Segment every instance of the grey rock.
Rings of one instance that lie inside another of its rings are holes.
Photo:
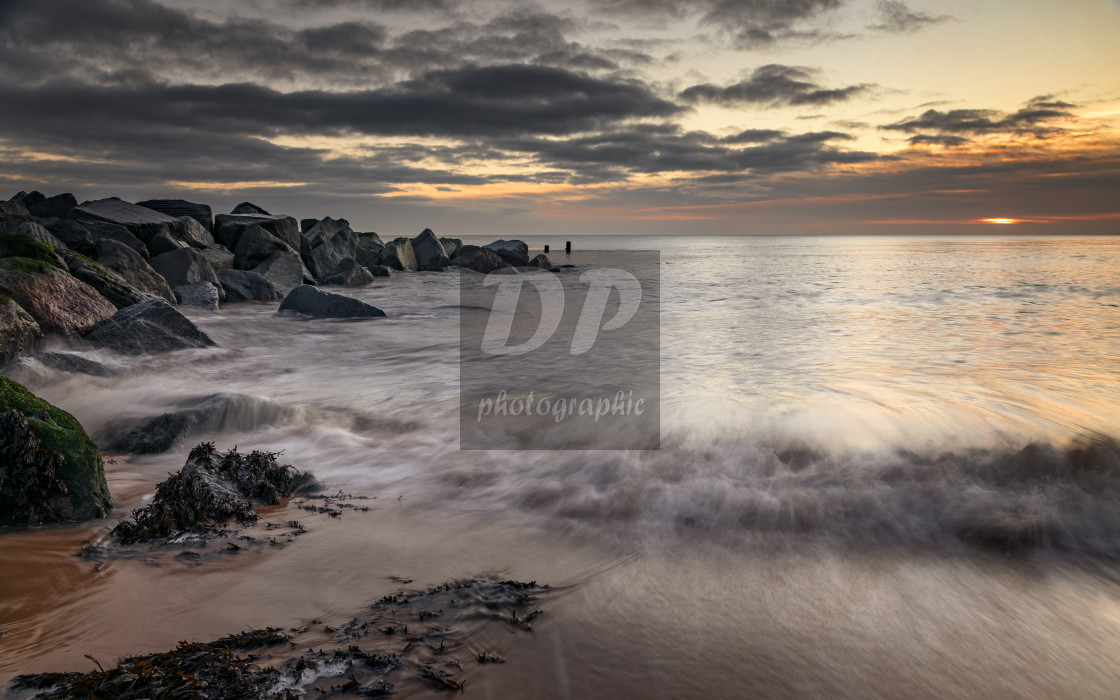
[[[218,270],[217,275],[225,291],[226,303],[246,301],[278,301],[283,299],[284,295],[274,284],[262,275],[253,271],[233,270]]]
[[[68,215],[69,211],[78,204],[75,198],[70,192],[48,197],[37,191],[33,191],[29,193],[20,193],[15,199],[22,202],[26,207],[30,215],[43,218],[62,218]]]
[[[417,271],[418,265],[410,239],[403,237],[399,237],[387,243],[381,253],[380,263],[393,269],[404,271]]]
[[[553,266],[551,262],[547,256],[543,254],[539,254],[531,259],[528,264],[531,267],[535,267],[547,270],[551,269]]]
[[[147,247],[150,256],[154,257],[165,253],[172,252],[187,245],[166,232],[161,232],[149,240]]]
[[[0,215],[9,216],[30,216],[30,214],[23,202],[10,200],[6,201],[0,200]]]
[[[83,220],[103,221],[123,226],[131,233],[142,240],[147,240],[160,231],[178,224],[178,219],[161,212],[115,198],[110,198],[85,202],[70,210],[68,217]]]
[[[286,251],[293,252],[289,246],[257,224],[251,224],[245,228],[239,238],[234,252],[235,256],[234,268],[242,270],[250,270],[261,263],[273,253]]]
[[[235,250],[239,239],[245,229],[249,226],[255,224],[260,226],[284,242],[296,252],[300,252],[302,243],[301,236],[296,220],[289,216],[278,216],[254,214],[231,215],[218,215],[215,219],[214,237],[216,241],[231,250]]]
[[[146,208],[154,210],[175,218],[190,217],[202,226],[207,233],[213,230],[213,217],[211,208],[207,205],[195,203],[180,199],[154,199],[136,203]]]
[[[458,254],[463,245],[461,239],[441,237],[438,239],[443,246],[449,258],[454,259]]]
[[[374,282],[374,277],[369,270],[357,263],[354,259],[350,258],[342,262],[336,269],[335,273],[321,280],[318,284],[327,285],[336,285],[350,287],[362,286]]]
[[[390,277],[392,273],[391,268],[381,265],[372,265],[367,268],[373,277]]]
[[[465,245],[460,249],[459,254],[454,262],[460,267],[486,274],[508,266],[498,253],[491,249],[470,245]]]
[[[439,271],[450,264],[450,258],[445,248],[431,229],[425,229],[421,234],[410,240],[419,270],[428,271]]]
[[[16,233],[27,237],[31,239],[51,246],[57,250],[66,249],[67,246],[45,228],[37,223],[30,221],[24,221],[18,228]]]
[[[146,260],[128,246],[111,239],[101,239],[96,242],[94,260],[118,273],[127,284],[141,291],[156,295],[168,301],[175,301],[169,283]]]
[[[192,284],[174,287],[173,291],[180,305],[189,307],[215,311],[219,310],[219,296],[218,287],[208,282],[197,282]]]
[[[171,235],[190,246],[203,249],[216,243],[209,229],[206,228],[195,219],[188,216],[179,217],[179,224],[170,231]]]
[[[234,253],[218,243],[201,249],[201,251],[215,271],[219,271],[225,269],[232,269],[234,263],[235,257]]]
[[[121,310],[111,317],[97,324],[86,336],[86,340],[96,346],[132,355],[164,353],[182,349],[214,347],[216,343],[164,299],[151,299]]]
[[[95,289],[118,309],[138,303],[154,296],[129,284],[121,275],[110,268],[74,251],[63,251],[61,255],[72,275]]]
[[[304,282],[304,267],[299,255],[291,252],[278,252],[271,255],[251,270],[261,275],[273,284],[281,293],[286,295],[289,291]]]
[[[384,245],[380,240],[369,237],[358,237],[358,247],[355,254],[355,258],[359,264],[368,268],[374,266],[380,265],[382,253]]]
[[[100,321],[111,317],[117,309],[89,285],[70,275],[64,263],[59,259],[57,267],[42,260],[15,257],[0,259],[0,293],[14,301],[36,321],[43,332],[74,336],[84,334]]]
[[[206,256],[196,248],[186,247],[154,257],[150,261],[152,268],[163,277],[172,288],[192,284],[198,282],[208,282],[220,288],[220,283]]]
[[[248,202],[242,202],[232,209],[230,214],[255,214],[268,216],[269,212],[258,206]]]
[[[279,308],[281,312],[292,311],[317,317],[344,318],[382,317],[386,314],[379,309],[354,298],[322,291],[312,286],[301,285],[294,288],[286,297]]]
[[[384,246],[384,242],[376,232],[354,232],[360,241],[369,241],[376,244],[379,248]]]
[[[35,348],[42,339],[43,334],[36,320],[15,301],[7,298],[0,306],[0,363],[5,363],[19,356],[33,352]]]
[[[321,220],[306,233],[307,248],[303,253],[303,259],[308,269],[317,281],[334,274],[344,260],[353,259],[357,251],[358,239],[345,219],[337,220],[327,217]]]
[[[524,267],[528,265],[529,261],[527,244],[519,240],[502,240],[500,239],[482,247],[497,253],[508,264],[515,267]]]
[[[94,254],[94,241],[88,229],[79,221],[67,219],[62,219],[52,223],[49,227],[51,234],[68,248],[89,257]]]
[[[313,218],[305,218],[300,220],[300,232],[304,234],[309,230],[315,226],[320,220]]]
[[[47,351],[21,358],[13,362],[4,368],[4,374],[19,380],[21,376],[33,376],[42,372],[39,368],[48,368],[56,371],[93,376],[108,377],[120,375],[118,371],[106,365],[86,358],[76,353]]]
[[[80,224],[84,226],[91,236],[95,244],[102,240],[112,240],[122,244],[136,252],[145,259],[150,258],[147,248],[143,242],[123,226],[106,222],[92,221],[81,221]]]

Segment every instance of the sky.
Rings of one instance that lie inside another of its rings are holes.
[[[357,230],[411,236],[428,226],[445,236],[819,234],[1120,233],[1120,0],[612,0],[533,3],[453,0],[0,0],[0,191],[73,192],[80,201],[114,195],[130,201],[170,197],[208,203],[219,213],[246,199],[276,213],[347,218]]]

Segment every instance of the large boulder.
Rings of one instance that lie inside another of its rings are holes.
[[[70,414],[37,397],[20,384],[5,377],[0,377],[0,507],[0,524],[34,524],[105,517],[111,510],[112,504],[99,451],[79,422]]]
[[[12,232],[16,235],[23,236],[50,246],[56,250],[65,249],[67,246],[57,238],[47,229],[35,222],[31,221],[24,221]]]
[[[458,254],[463,245],[462,239],[441,237],[438,239],[443,246],[449,258],[454,259]]]
[[[381,264],[382,252],[385,246],[374,233],[373,237],[363,235],[358,237],[358,246],[355,254],[355,258],[359,264],[367,268]]]
[[[389,277],[393,274],[391,268],[381,265],[372,265],[366,268],[374,278],[381,277]]]
[[[7,297],[0,296],[0,363],[6,363],[17,357],[33,352],[43,336],[40,327],[33,317],[20,307],[18,303]]]
[[[112,239],[102,239],[96,242],[94,259],[99,263],[115,271],[131,286],[141,291],[159,296],[169,301],[174,301],[174,296],[166,279],[162,276],[142,257],[132,249]]]
[[[491,249],[472,245],[463,245],[454,261],[456,265],[481,273],[486,274],[508,266],[498,253]]]
[[[235,255],[234,268],[241,270],[250,270],[258,265],[275,252],[295,252],[281,240],[256,223],[245,228],[238,239],[236,247],[233,251]]]
[[[360,265],[352,257],[343,261],[336,269],[335,273],[320,280],[319,285],[334,285],[350,287],[362,286],[374,282],[374,277],[370,271]]]
[[[450,257],[440,240],[431,229],[425,229],[421,234],[410,240],[419,270],[428,271],[439,271],[450,264]]]
[[[403,237],[399,237],[385,244],[381,253],[380,264],[400,271],[416,271],[418,266],[415,254],[410,239]]]
[[[124,227],[141,240],[146,240],[160,231],[172,227],[177,227],[180,223],[177,218],[149,208],[115,198],[110,198],[84,202],[70,211],[68,215],[72,218],[113,223]]]
[[[131,285],[120,275],[113,270],[81,254],[71,251],[64,251],[61,255],[67,266],[71,275],[94,288],[118,309],[138,303],[153,296]]]
[[[146,246],[151,257],[154,257],[168,252],[172,252],[188,245],[175,238],[168,232],[161,232],[149,240]]]
[[[111,316],[117,309],[93,288],[56,266],[52,250],[48,263],[45,255],[36,259],[25,257],[7,257],[0,260],[0,293],[13,299],[35,319],[42,331],[71,335],[81,335],[100,321]]]
[[[302,244],[298,223],[293,217],[289,216],[254,214],[231,214],[229,215],[218,215],[215,219],[214,237],[216,241],[231,250],[236,250],[238,240],[248,226],[256,224],[278,238],[289,246],[294,251],[299,252]]]
[[[305,234],[306,245],[303,254],[303,259],[307,267],[316,280],[333,275],[339,268],[343,261],[354,258],[358,247],[358,239],[345,219],[336,220],[326,216]]]
[[[224,290],[227,303],[246,301],[278,301],[283,299],[284,295],[273,283],[260,274],[252,271],[234,270],[217,270],[217,276]]]
[[[214,311],[219,310],[219,288],[208,282],[197,282],[192,284],[174,287],[173,292],[181,306],[197,308]]]
[[[235,256],[232,251],[219,244],[215,244],[201,249],[202,252],[209,262],[212,268],[216,271],[224,269],[232,269],[234,264]]]
[[[94,241],[89,230],[79,221],[67,219],[61,219],[49,225],[48,229],[54,237],[69,249],[87,256],[94,256]]]
[[[544,253],[537,255],[529,261],[528,266],[547,270],[552,269],[553,266],[550,260]]]
[[[87,334],[86,339],[96,346],[113,350],[120,353],[134,355],[164,353],[184,349],[213,347],[217,344],[164,299],[154,298],[120,310],[110,318],[99,323]]]
[[[95,244],[102,240],[113,240],[133,250],[146,260],[150,256],[145,243],[132,234],[125,227],[107,222],[91,221],[78,222],[86,228]]]
[[[291,311],[318,317],[344,318],[381,317],[386,315],[383,311],[359,300],[341,295],[325,292],[308,285],[301,285],[294,288],[285,298],[280,307],[280,312]]]
[[[154,199],[136,203],[140,206],[157,211],[175,218],[190,217],[196,221],[209,233],[213,228],[213,217],[211,208],[207,205],[195,203],[180,199]]]
[[[192,217],[179,217],[179,224],[169,230],[171,235],[190,246],[202,249],[214,244],[215,240],[209,230]]]
[[[300,220],[300,231],[304,234],[317,224],[321,220],[313,218],[305,218]]]
[[[304,267],[299,255],[291,252],[275,252],[251,270],[261,275],[273,284],[284,296],[295,287],[303,283],[305,278]]]
[[[31,216],[26,206],[23,202],[10,200],[6,201],[0,200],[0,216]]]
[[[231,210],[231,214],[239,215],[240,214],[248,214],[269,216],[269,212],[258,206],[249,202],[242,202]]]
[[[482,247],[496,252],[507,264],[516,267],[524,267],[528,265],[529,261],[527,244],[519,240],[502,240],[500,239]]]
[[[64,218],[78,203],[73,194],[69,193],[64,193],[50,197],[47,197],[36,190],[29,193],[19,193],[14,199],[23,203],[26,207],[30,215],[42,218]]]
[[[17,359],[3,368],[3,374],[18,381],[22,376],[41,377],[44,369],[68,373],[83,374],[91,376],[110,377],[119,375],[118,371],[106,365],[86,358],[76,353],[45,351]]]
[[[186,247],[154,257],[150,261],[152,268],[163,277],[172,288],[192,284],[198,282],[208,282],[220,289],[220,283],[206,256],[196,248]]]

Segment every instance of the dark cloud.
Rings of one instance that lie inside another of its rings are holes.
[[[952,135],[942,135],[920,134],[909,138],[908,142],[913,145],[935,145],[947,147],[958,147],[968,143],[972,140],[965,137]]]
[[[1053,121],[1074,116],[1069,110],[1076,105],[1054,99],[1050,96],[1040,96],[1029,101],[1022,108],[1011,113],[985,109],[927,110],[918,117],[882,126],[879,128],[907,133],[932,132],[943,135],[1032,134],[1040,138],[1051,134],[1060,133],[1061,129],[1047,124]]]
[[[726,105],[755,104],[770,106],[821,106],[845,101],[854,96],[865,93],[870,89],[870,85],[856,85],[835,89],[825,88],[812,81],[813,74],[808,68],[770,64],[756,68],[748,79],[726,86],[719,86],[712,84],[701,84],[689,87],[680,93],[679,98],[687,102],[708,102]]]
[[[798,25],[842,6],[845,0],[606,0],[595,4],[598,11],[646,19],[653,17],[672,18],[698,16],[701,22],[718,27],[731,35],[737,44],[746,47],[769,44],[779,39],[798,36],[815,36],[814,32],[797,29]]]
[[[775,140],[784,136],[785,132],[777,130],[765,129],[746,129],[736,134],[719,139],[723,143],[729,143],[733,144],[742,143],[762,143]]]
[[[876,7],[880,20],[879,24],[869,25],[869,29],[894,33],[904,33],[917,31],[927,26],[954,19],[948,15],[930,15],[926,13],[913,11],[904,2],[897,0],[880,0]]]

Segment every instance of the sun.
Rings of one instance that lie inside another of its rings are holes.
[[[982,223],[995,224],[999,224],[1003,225],[1019,223],[1024,221],[1020,219],[1008,218],[985,218],[978,221]]]

